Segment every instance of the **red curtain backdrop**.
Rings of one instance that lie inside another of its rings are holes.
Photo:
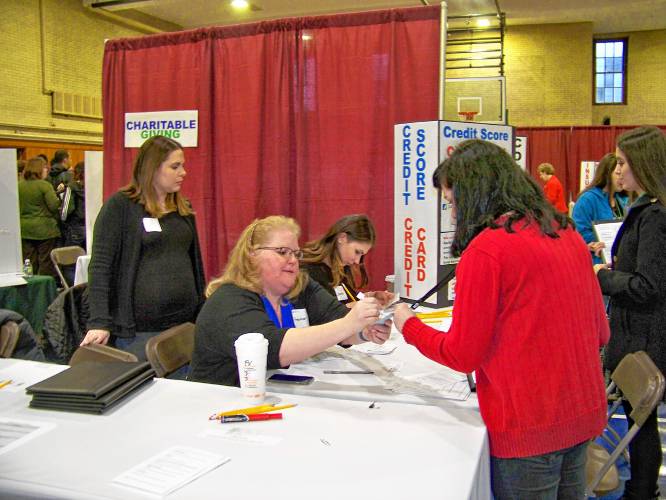
[[[527,137],[527,170],[535,179],[539,180],[537,169],[539,164],[546,162],[554,166],[556,175],[562,183],[566,192],[565,199],[575,201],[578,195],[580,183],[580,165],[582,161],[599,161],[606,153],[615,152],[616,137],[635,126],[593,126],[591,127],[559,127],[537,128],[516,128],[516,135]],[[660,127],[666,131],[666,127]]]
[[[393,127],[395,123],[436,119],[437,110],[439,45],[439,6],[343,15],[285,20],[112,41],[106,43],[103,72],[104,122],[104,188],[105,198],[128,182],[137,150],[124,148],[124,114],[128,112],[199,110],[198,148],[185,148],[187,176],[183,190],[195,208],[208,279],[220,273],[241,230],[255,218],[277,213],[294,217],[303,227],[302,241],[320,236],[337,218],[350,213],[367,213],[376,225],[378,240],[367,259],[372,288],[382,288],[384,275],[393,271]]]

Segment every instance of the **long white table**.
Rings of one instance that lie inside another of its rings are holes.
[[[283,411],[284,420],[230,424],[221,424],[207,419],[210,414],[239,406],[239,391],[234,388],[157,378],[108,414],[100,416],[29,409],[29,397],[22,392],[0,392],[0,417],[55,423],[55,428],[0,456],[0,498],[130,499],[150,497],[112,484],[112,479],[133,466],[175,445],[183,445],[224,455],[232,460],[169,495],[173,499],[241,498],[248,499],[387,499],[490,499],[488,448],[486,430],[477,412],[451,406],[432,406],[385,403],[369,409],[367,402],[293,395],[271,396],[272,400],[299,405]],[[0,360],[4,375],[15,363],[31,363],[17,360]],[[263,438],[279,441],[275,443],[246,443],[243,439]],[[53,364],[53,373],[63,368]]]

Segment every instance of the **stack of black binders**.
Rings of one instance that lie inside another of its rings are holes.
[[[53,376],[27,388],[26,392],[33,396],[29,406],[35,408],[101,414],[119,402],[127,395],[154,377],[155,373],[148,362],[101,362],[85,361],[77,364]]]

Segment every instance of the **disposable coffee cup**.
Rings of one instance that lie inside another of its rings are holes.
[[[237,357],[238,369],[241,391],[244,399],[250,402],[258,404],[264,401],[266,389],[266,372],[268,345],[268,340],[260,333],[248,333],[240,336],[234,343]]]
[[[385,278],[385,283],[386,291],[393,293],[395,290],[395,275],[386,275]]]

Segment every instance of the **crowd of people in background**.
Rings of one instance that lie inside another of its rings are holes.
[[[59,279],[50,257],[52,250],[57,247],[74,246],[86,247],[85,212],[85,166],[83,161],[72,167],[69,151],[62,149],[56,151],[49,164],[48,158],[42,153],[28,160],[17,160],[19,210],[23,259],[29,260],[34,274],[49,275]]]

